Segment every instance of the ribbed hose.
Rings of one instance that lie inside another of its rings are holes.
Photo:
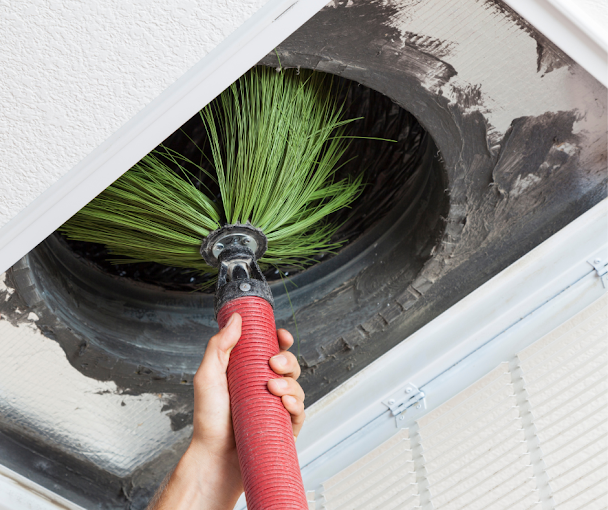
[[[279,352],[273,309],[266,300],[256,297],[242,297],[229,302],[220,309],[217,320],[222,329],[233,313],[238,312],[242,318],[242,329],[241,338],[231,353],[227,373],[231,404],[232,419],[248,510],[308,510],[298,461],[290,416],[279,398],[267,390],[267,381],[278,377],[269,367],[269,359]]]

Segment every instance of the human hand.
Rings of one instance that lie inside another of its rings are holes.
[[[156,510],[169,509],[174,510],[202,508],[206,510],[217,509],[232,509],[243,491],[243,487],[231,419],[228,386],[226,374],[230,353],[240,338],[241,332],[241,316],[235,312],[221,331],[210,339],[202,362],[193,380],[194,394],[193,436],[191,443],[158,499],[150,508]],[[268,388],[271,393],[281,397],[283,404],[291,416],[294,438],[298,436],[304,421],[304,393],[297,381],[300,374],[300,367],[294,355],[286,350],[293,344],[293,335],[281,328],[277,333],[281,352],[269,361],[270,368],[280,377],[268,381]]]

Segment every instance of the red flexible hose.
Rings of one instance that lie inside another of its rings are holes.
[[[278,377],[269,367],[268,360],[279,352],[273,309],[267,301],[258,297],[242,297],[229,302],[222,307],[217,318],[219,325],[222,329],[233,313],[238,312],[242,318],[242,333],[239,341],[231,353],[227,373],[231,404],[232,419],[238,455],[245,491],[248,510],[308,510],[297,456],[290,418],[279,397],[271,394],[267,388],[267,381]]]

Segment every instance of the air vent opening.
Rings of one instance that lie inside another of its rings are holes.
[[[415,178],[415,173],[425,171],[421,166],[429,136],[413,115],[397,105],[388,97],[370,88],[343,78],[333,77],[335,90],[339,92],[339,102],[345,105],[345,118],[361,119],[351,124],[348,135],[353,137],[348,150],[339,163],[338,179],[363,173],[365,188],[354,204],[331,215],[328,220],[342,225],[330,241],[343,243],[339,251],[318,254],[313,265],[327,261],[355,242],[366,232],[373,230],[393,209],[411,206],[420,196],[416,188],[424,186],[426,179]],[[171,291],[213,293],[214,288],[204,285],[215,276],[187,269],[154,263],[130,263],[128,257],[123,264],[110,263],[108,259],[122,258],[113,255],[101,244],[70,240],[57,233],[59,242],[66,243],[72,253],[107,274],[152,285]],[[167,139],[162,144],[212,172],[211,156],[204,126],[198,113]],[[308,269],[311,265],[304,267],[284,266],[266,268],[265,275],[269,282],[280,281],[282,275],[289,278]],[[195,182],[199,188],[208,187],[220,201],[218,186],[193,165],[189,169],[201,182]],[[175,164],[166,162],[176,170]],[[377,230],[376,237],[383,233]],[[382,141],[378,138],[395,141]]]

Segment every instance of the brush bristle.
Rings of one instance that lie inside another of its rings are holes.
[[[318,72],[287,70],[278,71],[265,67],[256,67],[243,76],[200,112],[201,120],[207,132],[211,155],[209,161],[214,170],[210,172],[172,150],[161,147],[144,158],[80,211],[60,228],[67,238],[104,244],[113,255],[129,257],[131,262],[153,262],[211,273],[216,271],[206,265],[199,253],[202,239],[225,223],[250,223],[262,229],[268,239],[268,250],[259,263],[278,267],[305,266],[319,253],[335,250],[340,244],[329,241],[339,226],[326,221],[328,215],[352,203],[362,190],[362,177],[335,180],[336,171],[349,143],[345,131],[347,124],[356,119],[345,119],[331,77]],[[188,168],[196,168],[220,186],[221,203],[189,172]]]

